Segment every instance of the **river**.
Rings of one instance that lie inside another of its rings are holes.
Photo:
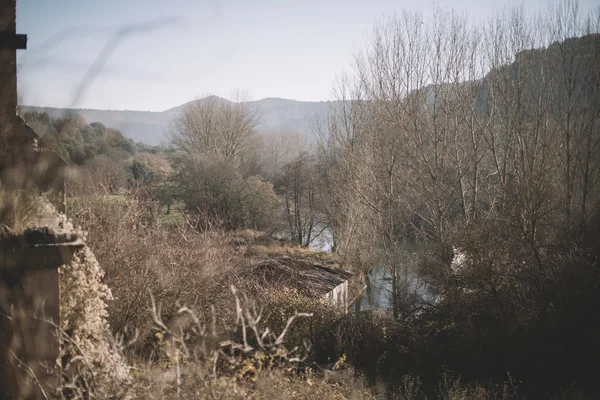
[[[367,273],[364,289],[358,298],[356,298],[350,308],[353,311],[362,311],[372,309],[379,309],[390,310],[392,307],[391,295],[392,291],[392,282],[391,275],[388,268],[382,263],[375,266]],[[408,280],[409,290],[415,291],[421,296],[428,299],[430,295],[426,290],[424,286],[420,285],[418,278],[415,272],[417,259],[416,254],[420,249],[414,245],[405,245],[401,250],[399,257],[403,262],[398,267],[397,276],[406,276]],[[315,227],[315,233],[322,232],[311,243],[309,247],[314,250],[321,251],[331,251],[333,244],[333,235],[330,228]]]

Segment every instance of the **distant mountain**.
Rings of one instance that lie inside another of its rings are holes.
[[[158,145],[166,140],[171,121],[181,112],[188,103],[160,112],[117,110],[69,109],[29,106],[20,106],[21,112],[45,112],[54,117],[64,117],[73,113],[81,115],[88,123],[95,122],[100,122],[107,126],[121,131],[123,135],[136,141],[152,145]],[[295,130],[310,137],[314,136],[310,127],[310,120],[316,116],[323,117],[327,115],[331,102],[307,102],[277,98],[266,98],[261,100],[250,102],[258,111],[261,116],[257,130],[262,131],[272,131]]]
[[[160,144],[166,140],[171,121],[179,114],[188,103],[160,112],[99,110],[91,109],[68,109],[27,106],[20,106],[21,112],[34,111],[45,112],[54,117],[63,117],[71,113],[80,114],[88,123],[100,122],[109,127],[120,130],[123,135],[136,141],[152,145]],[[310,122],[315,116],[323,118],[327,115],[330,107],[335,102],[307,102],[277,98],[266,98],[261,100],[250,102],[261,115],[258,131],[272,131],[293,130],[313,138]],[[585,84],[585,76],[596,71],[597,66],[593,57],[600,45],[600,34],[593,34],[578,38],[572,38],[560,43],[552,43],[548,48],[525,50],[516,55],[517,60],[535,59],[535,55],[546,55],[538,58],[551,62],[558,60],[561,51],[573,57],[573,62],[582,63],[580,67],[585,73],[581,84]],[[491,71],[484,77],[479,101],[484,105],[487,101],[486,82],[495,74],[516,71],[517,63],[513,62]],[[539,85],[539,64],[526,62],[519,67],[529,70],[522,76],[530,76],[532,87]],[[435,88],[430,85],[423,88],[429,107],[434,103],[433,93]],[[588,90],[597,90],[595,87]]]

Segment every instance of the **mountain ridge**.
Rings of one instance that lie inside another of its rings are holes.
[[[83,117],[88,123],[95,122],[100,122],[107,126],[121,131],[123,135],[136,141],[152,145],[158,145],[166,140],[170,124],[174,117],[188,104],[205,99],[212,96],[207,97],[190,101],[163,111],[120,110],[80,108],[73,109],[23,105],[19,106],[20,112],[45,112],[53,117],[63,117],[73,114],[77,114]],[[256,106],[257,110],[261,116],[257,129],[261,131],[275,131],[294,130],[309,137],[314,137],[309,124],[310,117],[321,117],[326,115],[332,101],[319,101],[315,102],[271,97],[249,102]]]
[[[81,115],[88,123],[95,122],[100,122],[109,127],[120,130],[123,135],[136,141],[152,145],[160,144],[167,139],[168,131],[172,120],[187,104],[204,99],[197,99],[163,111],[108,110],[86,109],[66,109],[49,107],[27,106],[20,106],[20,112],[46,112],[53,117],[63,117],[72,113]],[[303,101],[271,97],[248,102],[254,104],[261,117],[257,127],[257,131],[296,131],[305,135],[310,139],[314,139],[314,134],[309,123],[313,117],[322,118],[327,116],[329,109],[337,101]],[[518,60],[523,61],[539,52],[544,53],[545,62],[551,62],[560,49],[572,55],[573,62],[581,63],[582,68],[591,70],[593,66],[589,58],[589,54],[596,46],[600,46],[600,34],[590,34],[581,37],[569,38],[562,42],[554,42],[546,47],[524,50],[516,54],[513,62],[494,68],[481,78],[482,84],[480,101],[485,103],[487,96],[486,81],[491,76],[515,69]],[[537,83],[535,63],[531,65],[525,62],[531,76],[531,82],[534,87]],[[428,94],[432,92],[432,87],[428,86],[417,90],[425,90]],[[434,101],[429,94],[427,103]]]

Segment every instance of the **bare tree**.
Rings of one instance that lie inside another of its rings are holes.
[[[317,185],[318,179],[314,157],[307,152],[303,152],[290,162],[283,166],[283,171],[279,177],[277,187],[279,192],[283,198],[287,222],[292,241],[296,242],[302,246],[307,247],[320,232],[314,232],[317,224],[318,210],[318,198],[317,193],[318,189]]]
[[[209,155],[221,157],[225,160],[236,163],[254,131],[259,118],[257,113],[248,102],[243,101],[237,102],[232,102],[213,96],[187,104],[180,115],[175,118],[172,125],[170,139],[172,144],[184,154],[186,158],[195,159]]]
[[[311,150],[306,137],[300,133],[293,131],[284,131],[282,132],[265,132],[254,135],[253,139],[254,152],[256,156],[256,161],[258,165],[257,172],[265,179],[272,182],[275,182],[286,164],[290,163],[302,153]]]
[[[514,228],[534,265],[543,266],[543,251],[560,229],[562,208],[582,221],[598,206],[600,137],[597,123],[600,110],[600,100],[597,35],[575,40],[570,38],[598,31],[598,17],[583,19],[578,15],[576,2],[567,0],[552,14],[529,17],[522,7],[500,13],[483,25],[471,25],[465,15],[435,9],[432,20],[426,21],[422,14],[405,12],[382,21],[376,26],[365,50],[356,57],[353,76],[343,81],[329,120],[321,126],[321,159],[326,168],[326,209],[334,227],[336,240],[342,243],[354,237],[360,224],[369,226],[392,279],[392,296],[396,317],[403,313],[397,299],[406,287],[408,274],[400,268],[399,254],[403,241],[418,238],[444,243],[454,240],[461,228],[502,220]],[[355,213],[361,209],[360,223]]]
[[[555,135],[557,168],[560,172],[564,210],[570,220],[580,226],[591,211],[597,210],[598,185],[600,177],[600,136],[598,122],[600,115],[600,76],[597,66],[600,59],[597,35],[592,35],[600,30],[598,10],[584,19],[578,7],[578,2],[570,0],[559,4],[554,11],[548,27],[550,37],[553,42],[548,49],[549,53],[549,63],[548,72],[550,83],[549,91],[553,99],[553,106],[549,111],[551,124]],[[578,40],[574,39],[579,36],[583,37]]]
[[[216,225],[230,229],[245,227],[256,229],[268,229],[277,215],[277,199],[272,187],[254,176],[258,170],[253,144],[254,130],[258,120],[258,116],[249,103],[244,101],[232,102],[213,96],[188,104],[174,121],[171,133],[171,143],[177,151],[176,160],[180,195],[188,211],[199,228],[208,228]]]

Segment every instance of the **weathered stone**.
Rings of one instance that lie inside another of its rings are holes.
[[[59,343],[56,335],[59,324],[59,266],[70,262],[74,253],[85,245],[78,237],[60,231],[56,232],[46,228],[31,230],[19,236],[9,232],[0,242],[0,398],[17,399],[34,399],[43,398],[42,390],[49,391],[59,383],[59,372],[56,363],[59,353]]]

